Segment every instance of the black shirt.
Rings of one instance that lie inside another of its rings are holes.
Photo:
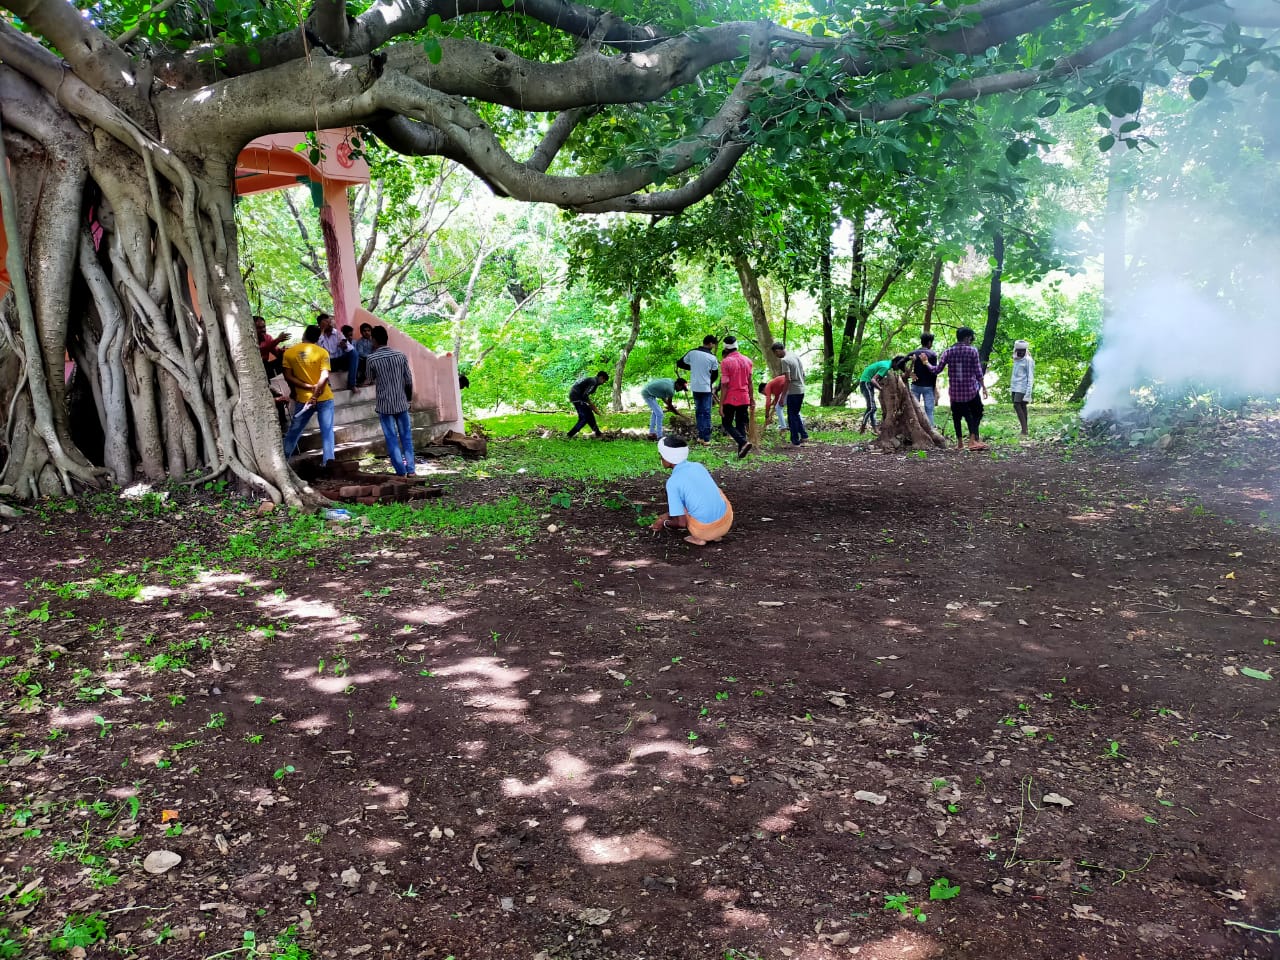
[[[932,372],[919,358],[923,355],[930,364],[937,365],[938,357],[934,351],[924,348],[920,348],[912,352],[913,364],[913,376],[915,384],[922,387],[936,388],[937,374]]]
[[[570,402],[589,402],[592,395],[599,386],[599,382],[595,376],[579,380],[571,389],[569,396]]]

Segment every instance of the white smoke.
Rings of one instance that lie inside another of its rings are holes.
[[[1087,417],[1109,409],[1120,413],[1134,405],[1135,392],[1144,385],[1159,384],[1166,393],[1206,389],[1217,391],[1225,397],[1275,397],[1280,394],[1280,364],[1276,359],[1280,312],[1280,231],[1275,224],[1243,223],[1201,205],[1167,203],[1144,211],[1142,226],[1131,241],[1133,283],[1117,297],[1103,330],[1102,346],[1094,360],[1094,385],[1082,414]]]

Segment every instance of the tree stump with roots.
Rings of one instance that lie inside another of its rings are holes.
[[[882,379],[880,392],[883,414],[875,443],[886,452],[900,449],[908,445],[916,449],[941,448],[946,444],[942,435],[931,426],[923,409],[913,396],[905,380],[896,374],[890,374]]]

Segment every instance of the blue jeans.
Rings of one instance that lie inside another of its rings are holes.
[[[644,397],[645,402],[649,407],[651,414],[648,431],[651,434],[659,438],[663,438],[663,433],[664,413],[661,405],[657,398],[649,397]]]
[[[294,401],[291,422],[284,439],[284,450],[286,457],[291,457],[296,450],[301,435],[312,415],[317,413],[323,448],[323,464],[334,461],[334,400],[330,399],[307,406]]]
[[[693,396],[695,404],[696,428],[699,439],[706,441],[710,441],[712,433],[712,419],[713,393],[694,392]]]
[[[397,475],[414,475],[416,467],[412,436],[412,424],[408,410],[395,414],[379,414],[379,418],[384,435],[387,451],[393,469]]]
[[[932,387],[911,384],[911,391],[914,397],[922,403],[928,420],[931,426],[934,425],[934,414],[936,402],[936,389]]]
[[[358,374],[360,362],[360,357],[356,350],[352,349],[343,354],[330,355],[331,369],[335,371],[346,369],[348,388],[354,389],[358,382]]]
[[[807,440],[809,436],[801,417],[801,409],[804,395],[800,393],[795,394],[787,394],[786,399],[787,422],[790,433],[790,440],[793,445],[798,445],[803,440]]]

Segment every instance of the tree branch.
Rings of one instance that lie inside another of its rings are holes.
[[[597,106],[587,106],[564,111],[558,114],[548,130],[525,164],[530,169],[541,173],[545,173],[576,127],[583,121],[595,115],[601,108]]]

